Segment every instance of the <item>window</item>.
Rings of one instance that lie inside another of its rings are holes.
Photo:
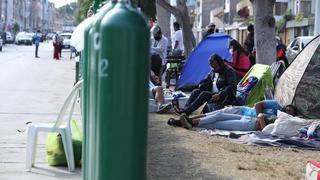
[[[291,48],[294,47],[295,43],[296,43],[297,39],[294,39],[294,40],[290,45]]]
[[[187,0],[187,6],[194,6],[196,4],[195,0]]]
[[[300,14],[301,12],[304,16],[305,17],[310,17],[311,15],[311,6],[312,2],[310,1],[300,1]]]
[[[276,16],[280,16],[284,14],[285,14],[286,11],[288,7],[288,3],[286,2],[276,2],[275,5],[275,14]]]

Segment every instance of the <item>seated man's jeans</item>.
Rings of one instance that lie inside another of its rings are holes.
[[[196,90],[193,90],[184,108],[183,112],[189,115],[200,107],[212,98],[213,93],[208,91],[202,91],[198,89],[194,89]]]

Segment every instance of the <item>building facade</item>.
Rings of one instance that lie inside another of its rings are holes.
[[[274,7],[274,15],[275,19],[278,24],[284,23],[283,28],[285,29],[278,31],[278,35],[286,45],[287,44],[292,41],[295,37],[300,36],[312,36],[314,33],[314,26],[315,6],[316,0],[276,0]],[[228,11],[229,8],[231,13],[233,10],[235,15],[233,18],[233,22],[229,23],[225,21],[225,32],[229,34],[233,38],[237,40],[243,44],[245,39],[246,39],[247,33],[246,29],[248,24],[252,22],[253,10],[254,10],[250,1],[251,0],[240,0],[236,5],[235,9],[232,8],[232,4],[229,4],[229,6],[225,6],[225,11]],[[234,1],[228,0],[224,0],[227,1],[232,2]]]
[[[37,30],[40,30],[45,33],[49,32],[53,32],[54,29],[59,29],[61,32],[63,29],[61,25],[61,19],[63,22],[63,16],[58,14],[57,15],[57,10],[54,5],[54,3],[51,3],[47,0],[0,0],[0,31],[7,31],[16,33],[20,31],[28,31],[33,32]],[[59,21],[57,25],[55,25],[55,21]]]
[[[194,8],[195,16],[195,17],[193,25],[194,32],[197,42],[201,41],[203,32],[205,31],[207,25],[212,22],[216,24],[217,28],[223,28],[222,18],[221,13],[223,16],[224,4],[225,4],[224,0],[197,0],[195,4],[195,10]]]

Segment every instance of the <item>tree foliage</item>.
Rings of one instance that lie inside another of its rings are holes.
[[[75,11],[76,22],[79,23],[85,19],[87,15],[87,13],[89,9],[92,4],[93,0],[78,0],[78,8],[76,12]]]
[[[79,23],[85,19],[87,15],[87,13],[90,7],[93,3],[93,0],[78,0],[78,7],[76,13],[75,11],[75,15],[77,23]],[[142,12],[149,18],[155,19],[156,15],[156,11],[155,0],[140,0],[140,5]],[[132,0],[133,5],[137,7],[138,7],[139,1],[139,0]],[[107,0],[102,0],[99,2],[103,2]]]
[[[74,14],[77,9],[77,3],[73,2],[74,3],[67,4],[59,8],[58,7],[58,12],[61,14]]]
[[[147,17],[152,19],[154,20],[156,16],[156,9],[155,0],[140,0],[140,4],[141,10]],[[139,5],[139,0],[132,0],[132,2],[137,8]]]

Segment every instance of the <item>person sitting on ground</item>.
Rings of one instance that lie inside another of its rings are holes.
[[[213,54],[209,59],[209,63],[211,68],[209,75],[203,80],[202,80],[198,89],[193,90],[187,102],[182,110],[178,109],[179,108],[174,107],[175,113],[180,114],[184,113],[187,115],[189,115],[210,100],[214,110],[220,109],[227,105],[231,105],[235,99],[236,89],[237,84],[236,81],[236,75],[234,70],[229,66],[225,64],[223,59],[217,54]]]
[[[199,127],[209,129],[217,129],[235,131],[258,131],[262,130],[265,126],[274,122],[276,118],[277,114],[277,109],[293,116],[296,116],[298,112],[296,107],[293,105],[287,105],[283,107],[280,106],[277,101],[273,100],[264,100],[256,103],[254,107],[240,106],[229,107],[209,113],[195,116],[190,118],[184,115],[181,115],[179,120],[171,119],[167,120],[169,125],[178,126],[182,126],[187,129],[192,129],[192,127]]]
[[[170,103],[164,104],[164,95],[163,88],[160,86],[155,86],[150,80],[149,82],[149,98],[154,98],[158,109],[157,108],[157,113],[161,114],[163,113],[167,113],[172,108],[172,104]],[[151,77],[152,75],[154,79],[157,83],[159,80],[157,76],[156,76],[151,72]]]
[[[237,76],[237,82],[240,82],[241,80],[249,70],[251,67],[251,62],[248,56],[248,54],[243,48],[236,40],[232,40],[229,46],[230,52],[232,55],[232,61],[226,63],[235,69]]]

